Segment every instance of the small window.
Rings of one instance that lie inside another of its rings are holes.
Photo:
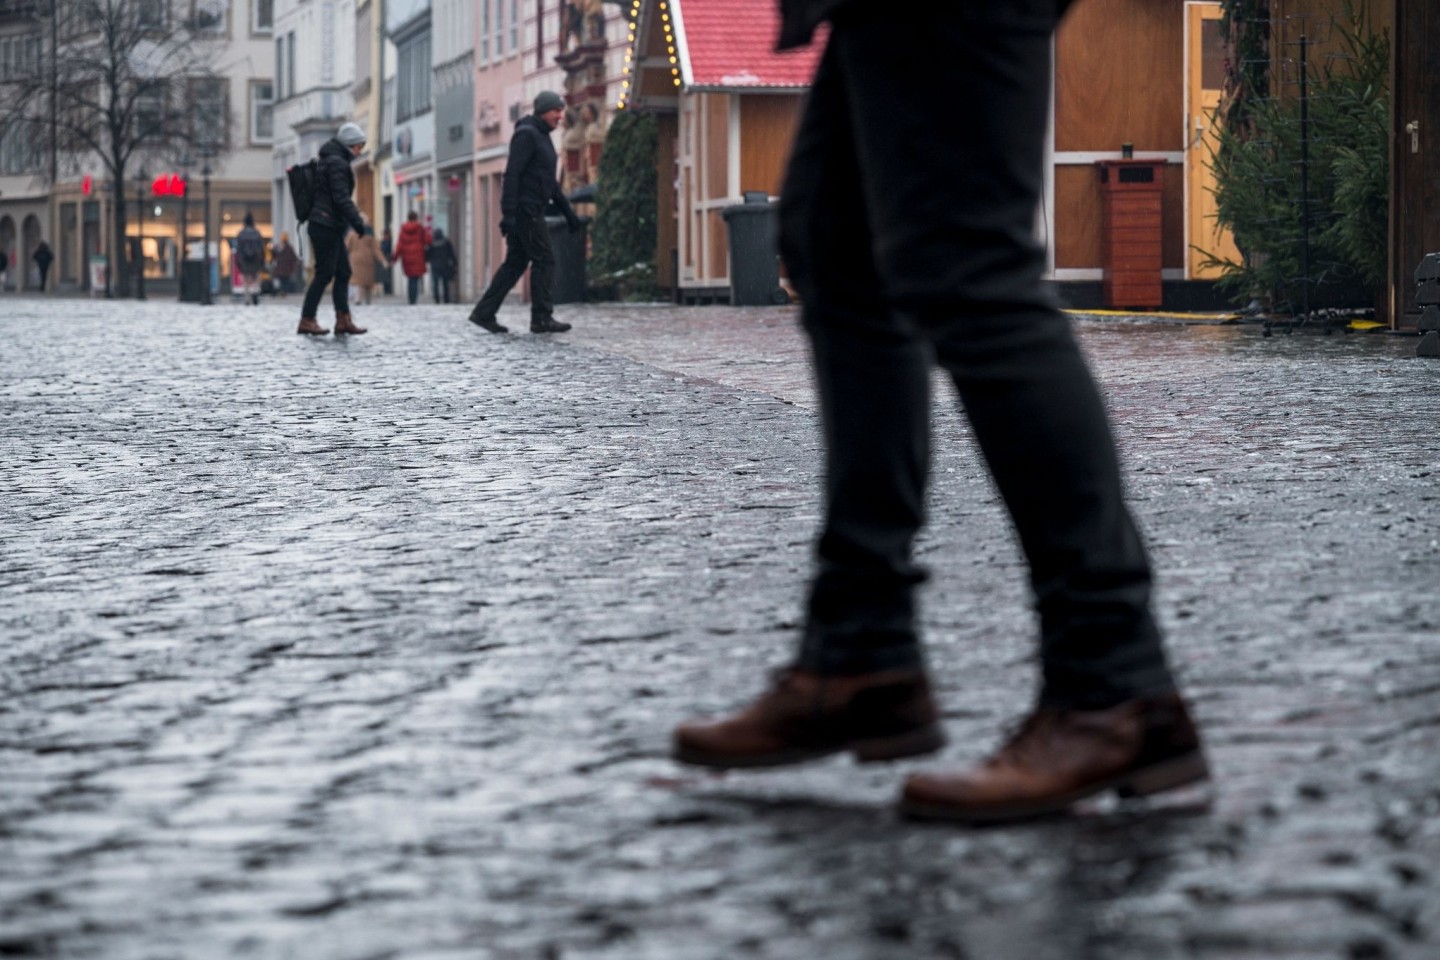
[[[250,128],[249,139],[252,144],[269,144],[273,142],[273,106],[274,102],[273,85],[267,81],[252,81],[250,85]]]
[[[228,0],[193,0],[192,15],[191,21],[193,29],[199,32],[224,33],[227,29]]]
[[[273,16],[274,0],[252,0],[252,32],[262,34],[270,34],[273,30]]]
[[[228,118],[226,81],[216,78],[204,78],[191,81],[190,90],[190,100],[191,134],[193,142],[198,146],[220,149],[228,146]]]
[[[282,100],[286,97],[285,76],[285,36],[276,38],[275,45],[275,91],[276,99]]]
[[[165,89],[163,84],[151,83],[143,86],[137,91],[134,110],[136,134],[141,141],[155,142],[164,138],[165,132]]]
[[[135,0],[134,7],[137,25],[142,29],[163,30],[167,25],[167,5],[164,0]]]

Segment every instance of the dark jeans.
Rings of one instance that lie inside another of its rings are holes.
[[[1122,498],[1118,461],[1102,401],[1069,326],[1043,286],[1044,253],[1032,234],[1040,189],[1055,0],[1012,0],[1008,3],[917,5],[903,17],[872,5],[855,5],[837,14],[797,137],[781,199],[781,249],[804,304],[803,321],[812,343],[826,449],[826,508],[799,663],[808,669],[841,674],[922,664],[912,592],[925,575],[912,559],[912,542],[922,522],[929,457],[929,371],[936,362],[952,377],[1029,563],[1041,626],[1042,702],[1072,706],[1101,706],[1173,688],[1150,603],[1151,573],[1143,546]],[[927,91],[964,90],[937,113]],[[925,37],[926,55],[916,56],[915,37]]]
[[[422,276],[411,277],[407,276],[407,290],[408,302],[411,306],[417,303],[421,287],[422,280]]]
[[[432,287],[435,303],[449,303],[453,302],[451,290],[451,278],[447,276],[432,275]]]
[[[344,232],[312,223],[307,226],[315,258],[315,271],[302,303],[301,317],[314,317],[325,288],[333,282],[332,299],[336,314],[349,313],[348,290],[351,274],[349,258],[344,246]]]
[[[553,318],[553,284],[555,260],[550,240],[549,228],[542,213],[522,214],[517,219],[517,224],[507,236],[507,255],[472,312],[472,316],[493,319],[506,296],[523,275],[528,265],[531,269],[531,324]]]

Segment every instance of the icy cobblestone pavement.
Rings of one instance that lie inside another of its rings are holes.
[[[841,759],[790,771],[715,777],[682,771],[664,757],[670,725],[697,711],[726,709],[753,693],[789,649],[817,515],[818,443],[804,348],[789,308],[562,307],[571,335],[494,337],[464,323],[465,307],[361,307],[364,338],[309,340],[292,333],[299,301],[254,307],[0,298],[0,957],[126,960],[287,957],[308,960],[617,960],[1035,958],[1434,959],[1440,946],[1440,363],[1413,360],[1413,341],[1385,335],[1261,337],[1255,328],[1078,323],[1114,414],[1137,513],[1151,539],[1172,655],[1208,735],[1217,783],[1213,804],[1091,808],[1072,818],[982,831],[905,825],[889,809],[905,764],[860,769]],[[925,626],[957,764],[981,755],[1025,703],[1034,682],[1023,570],[984,471],[942,385],[938,385],[932,521],[919,551],[935,575],[924,596]],[[510,307],[501,320],[523,331],[525,311]]]

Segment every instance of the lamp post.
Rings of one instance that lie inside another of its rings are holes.
[[[210,202],[210,179],[213,173],[209,161],[214,151],[207,147],[202,153],[203,163],[201,173],[203,181],[204,265],[204,277],[202,285],[203,294],[201,302],[205,305],[212,305],[211,284],[211,263],[210,226],[211,217]]]
[[[182,303],[185,298],[185,266],[188,256],[188,172],[192,162],[188,154],[183,154],[178,161],[182,171],[181,183],[182,187],[180,207],[179,272],[179,294],[178,298]]]
[[[143,301],[147,299],[145,291],[144,274],[144,238],[143,234],[145,197],[144,192],[147,176],[143,163],[138,169],[136,175],[137,237],[135,251],[135,258],[137,293],[136,298]]]

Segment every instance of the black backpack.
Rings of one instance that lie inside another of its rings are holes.
[[[292,166],[287,169],[288,182],[298,224],[307,222],[312,211],[319,178],[319,165],[318,158],[313,158],[306,162]]]
[[[263,243],[259,237],[250,235],[241,235],[237,241],[237,251],[242,263],[253,263],[263,261]]]

